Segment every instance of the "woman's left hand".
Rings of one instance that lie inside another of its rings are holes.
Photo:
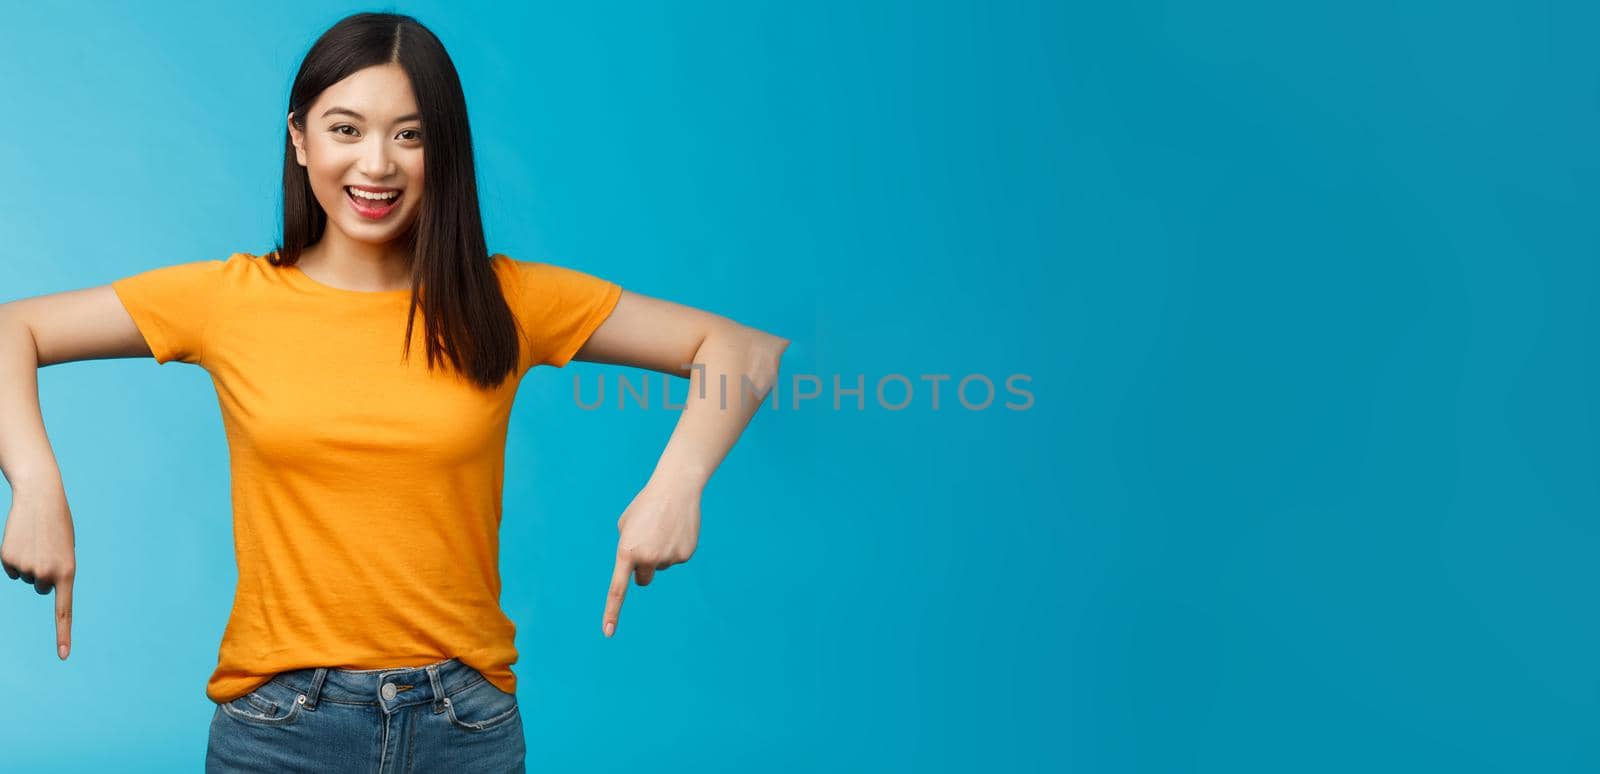
[[[617,555],[603,620],[603,633],[608,638],[614,633],[631,575],[635,576],[639,587],[649,585],[655,572],[689,560],[696,549],[700,522],[701,486],[673,483],[653,479],[632,500],[618,521],[619,537]]]

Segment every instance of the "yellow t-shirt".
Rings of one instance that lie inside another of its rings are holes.
[[[245,695],[281,671],[320,666],[359,669],[417,666],[456,656],[506,692],[516,692],[514,625],[500,607],[499,544],[505,441],[512,402],[522,378],[533,365],[564,366],[615,307],[621,285],[571,268],[492,255],[493,266],[522,334],[519,371],[495,390],[483,391],[442,362],[428,372],[420,307],[414,325],[409,361],[401,361],[410,290],[368,292],[339,289],[319,283],[295,267],[273,266],[265,256],[240,252],[226,258],[165,266],[116,280],[111,284],[160,363],[176,360],[201,366],[210,374],[219,399],[230,455],[231,492],[238,584],[206,696],[223,703]]]

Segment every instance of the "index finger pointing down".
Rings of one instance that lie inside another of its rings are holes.
[[[71,641],[72,601],[73,579],[67,578],[59,581],[56,585],[55,615],[58,645],[58,658],[65,660],[70,650]]]
[[[625,550],[619,550],[607,598],[607,602],[603,620],[603,634],[609,638],[614,633],[622,605],[633,569],[633,560]]]

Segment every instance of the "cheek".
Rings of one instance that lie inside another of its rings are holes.
[[[345,170],[349,167],[346,161],[324,151],[320,154],[312,154],[310,163],[307,168],[314,194],[319,200],[323,207],[330,210],[341,205],[345,195],[343,188]]]
[[[405,208],[414,212],[419,210],[426,191],[425,183],[413,177],[408,184],[405,198],[410,201]]]
[[[421,162],[419,159],[412,169],[407,170],[407,176],[410,181],[410,187],[419,194],[425,190],[427,182]]]
[[[339,206],[346,195],[340,182],[336,178],[326,177],[312,186],[325,210],[332,210]]]
[[[320,194],[327,194],[331,188],[339,187],[340,183],[337,169],[325,155],[311,154],[306,168],[307,174],[314,190]]]

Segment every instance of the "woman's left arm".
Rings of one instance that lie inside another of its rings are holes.
[[[690,382],[683,410],[650,479],[620,516],[617,555],[602,624],[603,635],[610,637],[614,632],[631,574],[641,587],[650,583],[655,572],[690,559],[697,545],[700,519],[700,498],[705,485],[776,382],[781,356],[791,341],[699,309],[624,290],[613,310],[574,356],[575,360],[632,366],[687,378]]]

